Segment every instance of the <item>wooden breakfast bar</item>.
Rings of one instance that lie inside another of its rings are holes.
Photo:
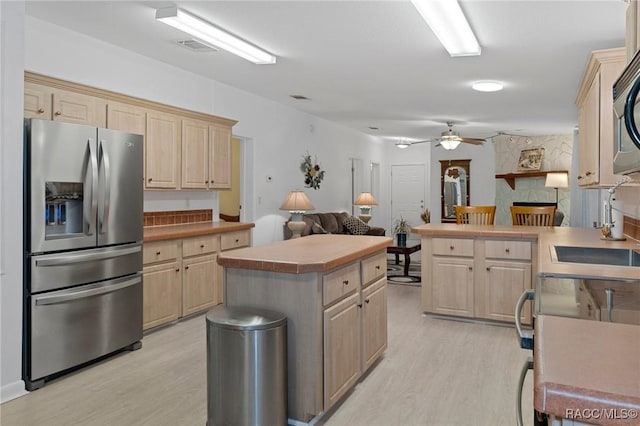
[[[391,245],[393,239],[385,237],[341,235],[312,235],[262,246],[243,248],[218,255],[218,263],[224,267],[225,305],[271,309],[287,315],[288,379],[288,418],[305,423],[325,412],[353,387],[382,354],[387,346],[386,271],[386,248]]]

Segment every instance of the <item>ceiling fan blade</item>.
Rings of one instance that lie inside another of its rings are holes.
[[[461,142],[466,143],[477,145],[482,145],[485,141],[485,139],[473,138],[469,138],[463,137],[462,139],[461,137]]]
[[[416,144],[432,142],[437,142],[440,140],[438,139],[426,139],[428,140],[415,141],[411,142],[411,145]]]

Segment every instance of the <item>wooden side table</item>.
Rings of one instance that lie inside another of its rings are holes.
[[[409,271],[410,259],[411,254],[421,250],[421,245],[419,242],[418,244],[402,246],[391,246],[387,247],[387,254],[395,254],[395,265],[399,264],[399,255],[404,255],[404,276],[408,276]]]

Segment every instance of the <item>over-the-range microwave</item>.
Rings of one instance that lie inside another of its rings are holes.
[[[627,66],[613,86],[614,116],[614,161],[613,170],[615,174],[627,174],[640,173],[640,132],[638,128],[640,121],[640,100],[638,96],[640,92],[640,50]]]

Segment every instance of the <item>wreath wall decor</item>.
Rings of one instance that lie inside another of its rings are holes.
[[[300,166],[300,170],[304,173],[304,181],[305,187],[309,187],[315,189],[320,189],[320,184],[324,178],[325,174],[325,170],[321,170],[321,168],[317,161],[317,159],[314,155],[314,160],[311,159],[311,155],[307,154],[307,155],[303,157],[303,161]]]

